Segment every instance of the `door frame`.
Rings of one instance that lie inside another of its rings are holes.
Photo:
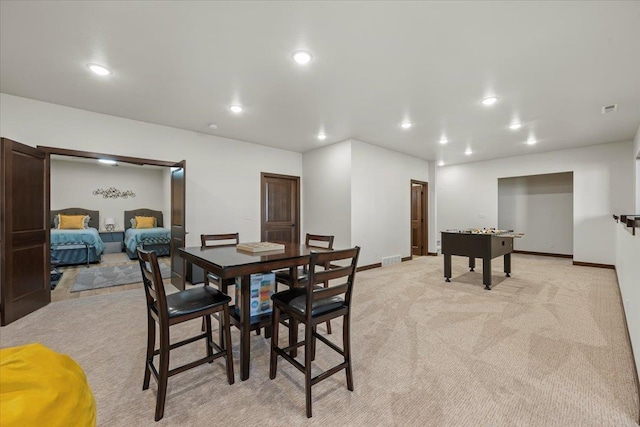
[[[410,248],[411,259],[413,259],[412,238],[411,240],[412,232],[411,203],[412,189],[414,184],[422,186],[423,189],[422,194],[422,209],[423,227],[423,231],[422,236],[423,236],[421,256],[429,255],[428,244],[428,227],[428,182],[411,179],[410,182],[410,190],[409,194],[410,206],[410,216],[409,220],[410,230],[410,240],[409,244]]]
[[[166,167],[170,168],[180,166],[184,171],[185,175],[185,188],[186,184],[186,160],[176,161],[167,161],[118,155],[84,151],[45,146],[38,146],[35,148],[44,151],[48,164],[50,164],[50,155],[56,155],[85,158],[90,159],[104,159],[113,160],[118,162],[129,163],[139,165],[145,165]],[[186,188],[185,189],[184,212],[186,222]],[[50,197],[47,208],[47,215],[49,215],[50,208]],[[173,255],[170,255],[171,268],[173,269]],[[170,216],[172,215],[173,206],[171,201]],[[174,250],[171,242],[171,253]],[[50,167],[48,172],[50,180]],[[180,280],[182,281],[184,270]],[[185,231],[185,241],[187,232]],[[185,229],[186,229],[186,224],[184,224]],[[172,222],[170,218],[170,224]]]
[[[295,222],[297,230],[295,243],[299,243],[301,234],[300,213],[300,177],[266,172],[261,172],[260,188],[261,212],[261,218],[260,222],[261,226],[261,240],[264,241],[266,234],[266,195],[264,190],[266,178],[273,178],[288,179],[295,182],[296,190]]]

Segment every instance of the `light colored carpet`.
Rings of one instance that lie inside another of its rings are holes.
[[[84,369],[97,400],[99,426],[208,426],[232,423],[245,426],[307,425],[400,426],[635,426],[638,418],[638,397],[614,270],[571,266],[570,260],[513,255],[513,278],[503,279],[500,260],[494,261],[494,290],[483,291],[481,268],[470,274],[464,258],[454,257],[452,283],[443,282],[443,257],[424,257],[397,265],[358,273],[353,302],[353,351],[355,391],[348,392],[344,374],[339,373],[313,387],[314,418],[305,419],[303,374],[282,360],[275,381],[268,378],[269,342],[261,336],[252,335],[251,377],[245,382],[238,380],[238,331],[233,332],[236,384],[227,385],[222,361],[205,365],[170,378],[164,420],[153,422],[156,392],[155,381],[147,391],[142,391],[146,328],[143,289],[138,289],[54,303],[0,330],[0,345],[4,347],[39,341],[57,351],[70,354]],[[171,367],[204,354],[204,343],[195,343],[172,352]],[[197,320],[172,328],[172,341],[199,331],[201,323]],[[316,364],[325,369],[337,359],[319,342]],[[341,338],[340,322],[334,322],[333,341]]]
[[[87,268],[80,271],[70,292],[77,292],[141,282],[141,273],[139,263],[128,265],[118,265],[112,266]],[[169,267],[163,263],[159,263],[161,274],[163,278],[167,278],[171,276],[171,271]]]

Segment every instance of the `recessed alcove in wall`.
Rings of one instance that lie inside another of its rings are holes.
[[[524,237],[520,239],[515,239],[514,246],[515,250],[569,256],[573,255],[573,172],[558,173],[504,178],[498,179],[498,227],[525,233]]]

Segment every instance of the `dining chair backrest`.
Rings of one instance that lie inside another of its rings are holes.
[[[317,235],[306,233],[305,243],[307,246],[320,247],[329,249],[333,249],[334,235]]]
[[[337,250],[326,252],[312,252],[310,256],[309,271],[309,285],[308,289],[313,291],[307,292],[306,309],[306,315],[310,320],[312,313],[312,308],[315,301],[321,300],[344,294],[347,307],[350,307],[351,298],[352,292],[360,249],[361,248],[357,246],[349,249]],[[344,283],[336,284],[332,285],[330,281],[339,279],[346,278]],[[330,264],[331,268],[316,270],[317,265],[323,267]],[[323,283],[329,283],[329,287],[320,287],[314,286]]]
[[[239,233],[229,233],[227,234],[201,234],[201,246],[202,248],[214,246],[218,246],[238,244],[239,242]]]
[[[168,315],[166,296],[164,285],[157,259],[156,251],[146,251],[141,249],[137,249],[138,259],[142,275],[147,302],[147,309],[150,311],[156,311],[159,322],[164,323],[167,321]]]

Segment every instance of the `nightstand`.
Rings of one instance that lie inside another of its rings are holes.
[[[103,253],[116,253],[123,252],[124,244],[124,230],[115,230],[111,231],[101,230],[99,233],[100,237],[105,244],[105,249]]]

